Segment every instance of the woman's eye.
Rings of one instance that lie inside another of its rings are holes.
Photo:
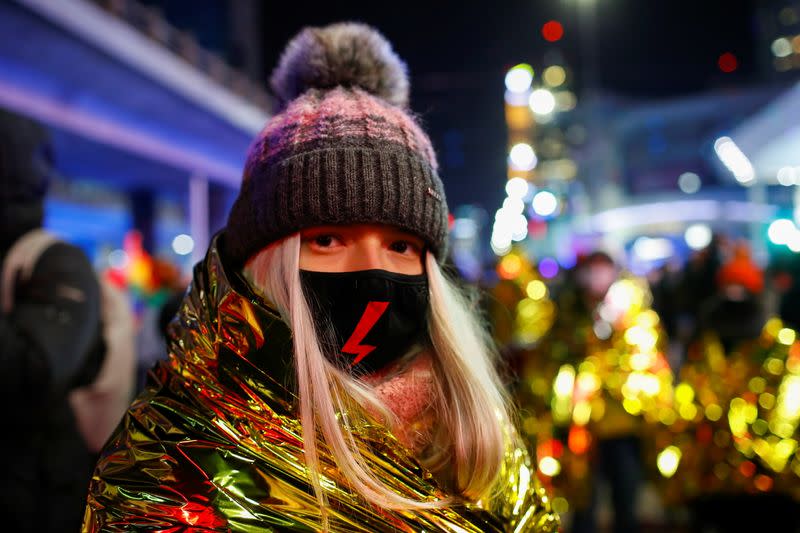
[[[398,241],[393,243],[390,247],[391,250],[398,253],[404,254],[408,252],[413,250],[413,245],[406,241]]]
[[[314,243],[321,247],[328,247],[333,244],[334,238],[332,235],[320,235],[314,238]]]

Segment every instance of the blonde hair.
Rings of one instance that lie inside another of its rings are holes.
[[[427,462],[451,467],[455,495],[475,502],[489,493],[495,484],[505,451],[503,424],[510,419],[509,403],[493,363],[494,353],[491,342],[475,316],[468,301],[443,274],[431,253],[425,259],[429,281],[430,299],[429,329],[434,351],[434,366],[439,452]],[[382,483],[370,470],[359,451],[347,417],[337,417],[337,413],[347,413],[353,402],[381,413],[389,427],[394,420],[389,409],[380,402],[366,385],[330,363],[324,356],[302,288],[299,275],[300,237],[297,233],[264,249],[248,261],[243,273],[251,285],[274,305],[293,331],[294,352],[304,450],[310,481],[320,505],[327,529],[326,500],[321,484],[316,435],[320,432],[342,473],[354,489],[370,502],[387,509],[409,510],[439,507],[451,504],[453,500],[421,501],[401,496]]]

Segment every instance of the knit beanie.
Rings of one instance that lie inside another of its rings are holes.
[[[448,208],[430,140],[408,110],[409,86],[404,63],[396,56],[387,40],[373,28],[359,23],[340,23],[321,28],[305,28],[289,42],[270,81],[276,100],[276,112],[249,148],[241,189],[229,215],[226,230],[226,256],[239,267],[267,245],[305,228],[332,224],[375,223],[395,226],[421,237],[440,263],[446,254]]]

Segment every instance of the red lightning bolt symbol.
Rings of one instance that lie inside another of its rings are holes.
[[[352,354],[357,356],[350,365],[352,366],[358,363],[365,357],[371,353],[376,347],[368,345],[360,345],[363,340],[388,307],[389,302],[375,302],[373,301],[368,303],[364,312],[353,332],[342,348],[342,353]]]

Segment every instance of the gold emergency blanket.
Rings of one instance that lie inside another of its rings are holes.
[[[284,367],[291,353],[291,336],[284,322],[253,295],[238,276],[226,276],[217,246],[218,236],[204,261],[195,268],[193,285],[182,305],[169,345],[169,359],[152,370],[146,390],[136,399],[102,453],[91,481],[83,531],[149,530],[164,531],[320,531],[321,514],[305,469],[300,425],[293,408],[296,398],[264,369]],[[318,443],[323,486],[328,498],[330,531],[456,531],[460,532],[557,531],[559,521],[538,481],[525,448],[513,439],[501,472],[501,487],[491,501],[426,511],[387,511],[372,505],[350,490],[323,443]],[[359,414],[356,424],[360,449],[371,468],[390,487],[403,496],[431,501],[446,496],[432,478],[384,428]]]

